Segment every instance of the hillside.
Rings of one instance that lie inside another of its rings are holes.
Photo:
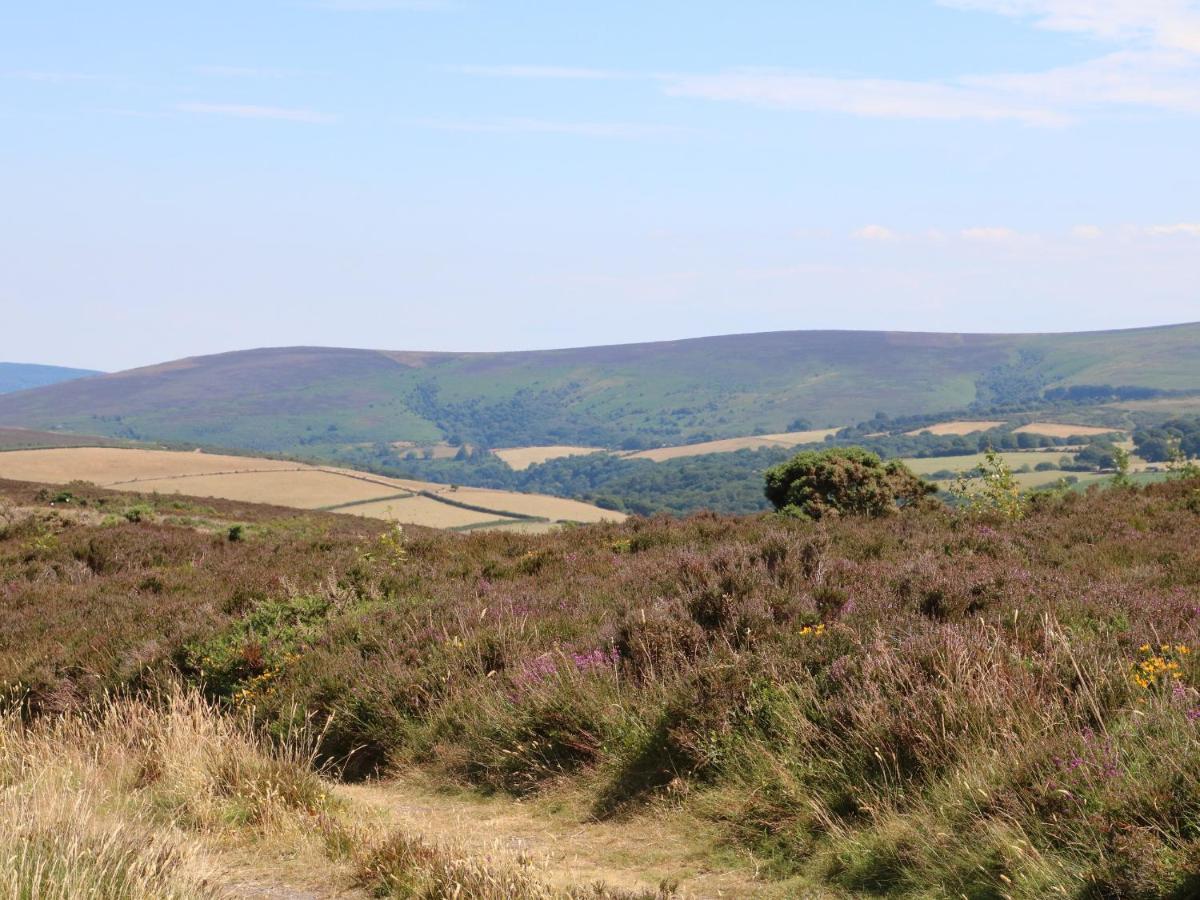
[[[381,521],[81,487],[69,506],[38,486],[0,481],[0,681],[27,713],[0,717],[0,855],[38,871],[74,852],[78,867],[143,861],[164,887],[140,893],[14,891],[11,896],[471,897],[480,900],[657,900],[730,897],[1196,898],[1200,881],[1200,481],[1043,498],[1020,520],[939,508],[909,509],[881,521],[847,517],[814,523],[774,516],[639,519],[548,534],[406,532],[401,543]],[[321,892],[167,890],[186,878],[188,855],[163,850],[172,839],[203,853],[235,851],[264,870],[327,879]],[[330,785],[324,778],[374,776],[363,785]],[[132,691],[181,679],[166,695]],[[614,889],[565,889],[571,886],[609,880]]]
[[[24,390],[63,382],[102,373],[92,370],[30,364],[24,364],[0,362],[0,394]]]
[[[511,353],[433,353],[321,348],[260,349],[195,358],[0,396],[0,425],[66,429],[123,438],[180,441],[252,450],[327,453],[331,448],[379,442],[460,440],[489,447],[561,445],[634,449],[851,424],[881,411],[897,416],[1035,400],[1049,390],[1101,384],[1122,386],[1135,397],[1165,391],[1200,391],[1200,324],[1106,332],[1030,335],[977,335],[877,332],[780,332],[605,347]]]

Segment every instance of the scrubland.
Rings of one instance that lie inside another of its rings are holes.
[[[54,758],[51,746],[158,747],[137,765],[98,764],[106,779],[128,771],[98,819],[73,817],[101,841],[122,841],[164,814],[173,828],[148,830],[162,843],[183,831],[185,849],[129,838],[194,879],[192,829],[217,819],[265,844],[302,840],[289,828],[255,831],[255,802],[229,799],[267,795],[306,821],[325,821],[317,768],[346,781],[410,772],[457,789],[548,804],[565,797],[591,820],[621,824],[664,812],[694,821],[716,865],[745,869],[765,896],[1193,898],[1200,883],[1200,483],[1175,483],[1040,497],[1021,520],[946,509],[910,510],[885,519],[804,522],[768,516],[633,520],[542,535],[405,532],[350,517],[120,496],[84,487],[66,504],[31,487],[4,485],[9,504],[0,516],[0,677],[15,700],[2,743],[6,821],[70,807],[90,776],[42,783],[23,759]],[[237,786],[164,774],[187,763],[195,738],[172,744],[140,722],[200,708],[213,729],[230,729],[267,763],[204,770],[249,773]],[[359,883],[395,896],[438,896],[453,880],[408,894],[361,861],[394,852],[426,873],[456,858],[378,834],[349,840],[308,825],[298,833]],[[56,860],[57,844],[41,832],[18,846],[23,859]],[[114,691],[143,691],[134,717],[102,699]],[[165,693],[157,686],[178,681],[205,697]],[[41,749],[25,754],[16,736],[43,735]],[[54,729],[82,729],[75,738],[54,739]],[[105,760],[107,751],[84,750],[85,761]]]

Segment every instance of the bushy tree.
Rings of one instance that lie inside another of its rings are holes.
[[[883,462],[877,454],[858,447],[845,447],[803,452],[766,472],[766,496],[776,509],[787,514],[808,518],[842,515],[882,516],[919,501],[937,490],[936,486],[922,480],[899,461]]]

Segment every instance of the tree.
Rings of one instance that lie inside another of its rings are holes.
[[[883,462],[878,455],[858,446],[803,452],[766,472],[766,496],[776,509],[786,514],[816,519],[826,516],[849,515],[882,516],[918,502],[937,490],[936,486],[921,480],[899,461]]]

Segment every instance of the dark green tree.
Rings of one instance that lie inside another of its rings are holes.
[[[936,486],[922,480],[899,461],[883,462],[878,455],[857,446],[799,453],[786,462],[766,471],[766,496],[776,509],[786,514],[816,519],[826,516],[849,515],[882,516],[917,503],[937,490]]]

